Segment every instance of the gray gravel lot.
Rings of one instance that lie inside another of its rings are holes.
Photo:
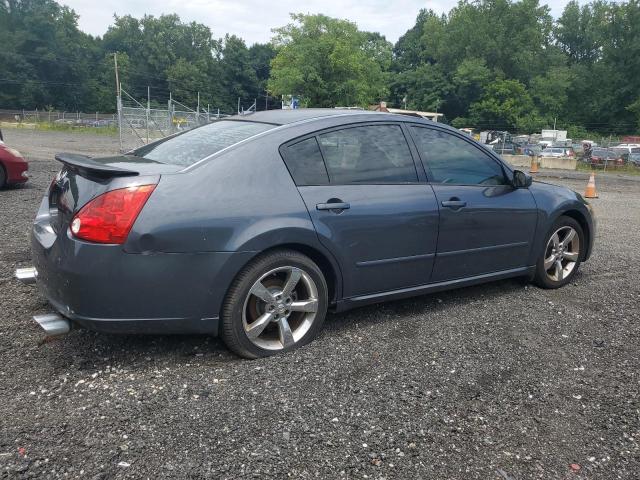
[[[116,139],[104,136],[5,130],[6,141],[28,155],[33,176],[27,187],[0,191],[0,477],[5,478],[366,478],[519,479],[638,478],[640,474],[640,271],[640,182],[601,175],[598,179],[599,199],[593,202],[598,220],[596,250],[571,286],[548,292],[513,280],[369,307],[328,317],[323,334],[313,343],[293,353],[255,361],[238,360],[217,339],[204,337],[123,337],[79,331],[47,343],[31,316],[49,309],[34,289],[12,280],[14,268],[29,265],[28,229],[40,198],[59,166],[51,157],[58,151],[110,153],[116,150]],[[584,180],[554,180],[582,192]]]

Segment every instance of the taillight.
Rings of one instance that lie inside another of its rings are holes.
[[[71,223],[71,230],[74,236],[80,239],[92,242],[110,244],[120,244],[124,243],[136,219],[156,185],[144,185],[112,190],[95,198],[85,205],[74,217]]]

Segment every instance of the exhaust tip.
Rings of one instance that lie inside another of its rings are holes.
[[[55,313],[49,313],[51,314],[35,315],[33,318],[45,332],[47,336],[58,336],[63,335],[69,332],[71,328],[71,324],[69,320]]]
[[[25,268],[19,268],[15,270],[15,278],[21,282],[25,284],[31,285],[36,283],[38,273],[35,267],[29,267]]]

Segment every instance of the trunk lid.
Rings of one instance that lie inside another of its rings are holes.
[[[93,158],[83,155],[63,153],[54,157],[63,164],[62,168],[53,180],[49,190],[48,197],[50,220],[51,226],[56,233],[64,232],[72,221],[73,217],[84,205],[97,196],[110,190],[146,183],[157,183],[160,174],[177,172],[181,167],[166,164],[130,155],[123,155],[100,158]]]

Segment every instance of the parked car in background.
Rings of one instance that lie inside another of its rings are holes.
[[[571,146],[572,149],[576,155],[582,155],[583,153],[583,144],[581,143],[573,143]]]
[[[622,144],[624,145],[620,145],[610,148],[625,161],[625,163],[629,161],[629,158],[632,153],[640,153],[640,146],[634,145],[626,145]]]
[[[500,143],[492,145],[493,152],[494,151],[499,154],[503,154],[514,155],[516,154],[516,150],[514,145],[510,143],[501,144],[503,143]]]
[[[2,141],[0,141],[0,189],[8,185],[13,185],[25,183],[28,179],[28,163],[18,151],[10,147]]]
[[[238,354],[252,359],[291,350],[311,341],[321,329],[327,310],[342,311],[359,306],[512,277],[527,277],[543,288],[559,288],[572,281],[581,263],[589,259],[595,234],[590,205],[578,194],[565,187],[536,182],[469,137],[445,125],[403,115],[335,109],[269,110],[225,119],[150,144],[124,155],[99,159],[69,153],[56,156],[63,165],[43,199],[30,233],[34,268],[16,272],[18,278],[35,283],[57,313],[33,317],[47,332],[66,333],[72,324],[113,333],[188,333],[217,334]]]
[[[640,153],[634,153],[636,152],[629,154],[627,162],[635,166],[640,166]]]
[[[539,144],[524,144],[523,145],[519,145],[516,149],[517,154],[524,155],[528,155],[539,156],[543,149]]]
[[[543,149],[539,156],[546,157],[563,157],[568,156],[565,154],[565,150],[564,148],[556,147],[548,147],[544,149]]]
[[[616,167],[624,165],[624,161],[622,157],[618,153],[611,149],[596,147],[592,151],[590,164],[595,167],[603,167],[607,168],[612,167]]]

